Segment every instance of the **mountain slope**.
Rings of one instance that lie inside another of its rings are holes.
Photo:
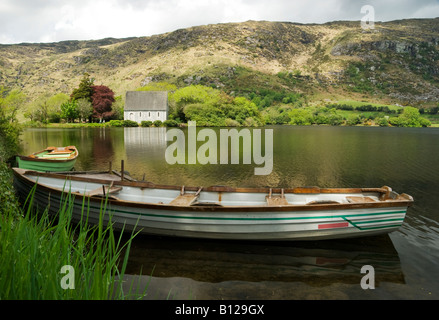
[[[133,90],[152,81],[166,81],[182,86],[197,83],[219,87],[226,91],[244,94],[263,89],[281,90],[306,93],[310,101],[329,98],[346,97],[406,104],[436,103],[439,95],[439,18],[395,21],[375,24],[375,30],[362,30],[359,22],[334,22],[323,24],[298,24],[282,22],[251,21],[193,27],[155,36],[123,39],[105,39],[93,41],[67,41],[55,43],[35,44],[0,45],[0,84],[8,88],[21,88],[31,99],[45,93],[55,94],[61,92],[69,94],[78,84],[85,71],[95,78],[95,84],[105,84],[124,97],[126,90]]]

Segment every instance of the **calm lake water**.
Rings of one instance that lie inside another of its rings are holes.
[[[141,236],[134,241],[127,272],[134,275],[142,272],[141,285],[148,286],[147,299],[412,299],[439,299],[439,128],[400,128],[301,126],[274,126],[261,129],[273,129],[273,169],[270,175],[254,175],[254,168],[264,166],[253,164],[206,165],[196,164],[168,164],[165,159],[165,151],[170,142],[166,142],[166,128],[124,128],[26,129],[22,136],[23,154],[34,152],[49,146],[77,145],[80,155],[75,170],[107,170],[111,161],[114,169],[120,170],[120,161],[125,160],[125,169],[133,177],[163,184],[206,186],[212,185],[289,187],[304,186],[337,187],[372,187],[391,186],[395,191],[412,195],[416,202],[409,210],[403,227],[389,235],[350,240],[272,243],[195,240]],[[375,289],[363,290],[360,285],[363,275],[360,269],[365,265],[372,265],[375,271]]]

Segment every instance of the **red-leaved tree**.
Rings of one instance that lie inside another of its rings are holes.
[[[101,119],[109,118],[113,116],[114,112],[113,112],[111,107],[114,101],[115,101],[114,97],[114,93],[111,89],[106,86],[102,85],[92,86],[93,91],[93,95],[91,96],[93,109],[93,117]]]

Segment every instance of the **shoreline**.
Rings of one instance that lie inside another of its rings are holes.
[[[34,128],[56,129],[61,128],[65,129],[84,128],[116,128],[120,126],[112,126],[107,123],[58,123],[40,124],[36,124],[22,123],[21,125],[23,129]],[[390,125],[386,126],[382,126],[375,124],[361,124],[353,125],[341,124],[339,125],[321,124],[297,125],[293,124],[268,124],[260,126],[223,126],[230,128],[245,128],[273,126],[322,126],[345,127],[387,127],[398,128],[398,126],[394,126]],[[430,126],[422,128],[439,128],[439,124],[431,124]],[[180,123],[178,127],[187,127],[187,123]],[[206,126],[206,128],[211,128],[217,126]],[[159,127],[169,128],[173,127],[159,126]],[[122,126],[123,127],[134,127],[132,126]],[[136,127],[142,127],[140,124]],[[421,127],[411,127],[414,128],[419,128]],[[151,126],[152,129],[155,126]],[[196,125],[199,127],[204,127]]]

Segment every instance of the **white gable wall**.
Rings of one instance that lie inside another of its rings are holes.
[[[130,120],[135,121],[140,124],[143,121],[151,121],[153,122],[159,120],[163,122],[167,120],[169,107],[168,106],[168,92],[164,91],[126,91],[126,99],[124,109],[124,120]]]
[[[167,112],[165,111],[127,111],[125,112],[124,113],[124,120],[130,120],[138,122],[140,125],[141,121],[151,121],[153,122],[157,120],[163,121],[167,120]]]

